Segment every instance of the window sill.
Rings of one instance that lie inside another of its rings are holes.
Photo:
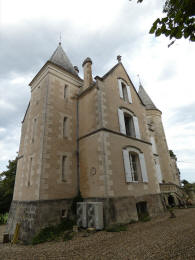
[[[131,183],[138,184],[142,184],[140,183],[144,184],[148,184],[148,182],[140,181],[134,181],[130,182],[125,182],[128,184],[133,184]]]

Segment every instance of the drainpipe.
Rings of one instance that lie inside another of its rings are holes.
[[[79,157],[79,97],[77,97],[76,102],[76,141],[77,139],[76,148],[77,164],[77,195],[79,194],[80,190],[80,172]]]

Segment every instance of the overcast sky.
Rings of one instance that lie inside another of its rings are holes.
[[[21,123],[30,98],[30,90],[29,83],[39,70],[50,57],[58,44],[61,32],[62,37],[62,45],[73,64],[78,66],[82,70],[81,64],[86,57],[91,57],[93,64],[93,74],[101,76],[107,72],[116,62],[116,56],[120,53],[124,65],[137,89],[139,82],[137,76],[139,74],[143,85],[155,104],[163,113],[163,121],[169,148],[173,150],[177,157],[182,179],[195,182],[195,86],[194,82],[195,64],[195,44],[185,40],[178,41],[168,49],[169,40],[164,37],[157,38],[147,33],[156,18],[162,15],[163,0],[146,0],[141,4],[137,4],[135,0],[58,0],[53,1],[39,0],[0,0],[0,172],[5,170],[9,159],[14,159],[19,148]]]

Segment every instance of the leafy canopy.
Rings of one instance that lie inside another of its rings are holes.
[[[14,186],[16,173],[17,162],[17,158],[13,160],[9,160],[8,166],[7,167],[7,171],[2,171],[4,172],[0,173],[0,214],[8,212],[10,207],[13,195]]]
[[[170,38],[173,41],[168,45],[170,46],[174,43],[176,39],[180,39],[183,38],[188,39],[193,42],[195,41],[195,0],[165,0],[165,5],[164,3],[163,11],[166,15],[165,17],[156,19],[151,28],[150,31],[151,34],[155,34],[156,37],[163,35]],[[139,3],[143,2],[143,0],[137,0],[138,4]]]

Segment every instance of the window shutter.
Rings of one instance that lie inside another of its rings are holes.
[[[138,118],[134,116],[133,117],[134,126],[135,130],[135,134],[136,138],[141,139],[139,128]]]
[[[130,86],[126,85],[128,97],[129,103],[132,103],[132,98],[130,88]]]
[[[122,88],[121,81],[122,80],[118,79],[118,83],[119,91],[120,98],[124,99],[123,98],[123,93]]]
[[[123,152],[124,166],[125,170],[126,182],[132,182],[132,177],[131,170],[130,166],[129,153],[127,150],[123,150]]]
[[[140,153],[139,156],[141,169],[143,182],[148,182],[148,178],[147,173],[145,162],[144,154],[142,153]]]
[[[157,178],[159,183],[162,183],[162,175],[159,161],[159,158],[156,158],[156,170]]]
[[[119,119],[120,131],[121,133],[126,134],[126,130],[125,126],[124,115],[123,111],[120,109],[118,109],[118,115]]]
[[[154,154],[157,154],[157,152],[155,140],[153,136],[150,137],[150,138],[152,145],[152,150]]]

